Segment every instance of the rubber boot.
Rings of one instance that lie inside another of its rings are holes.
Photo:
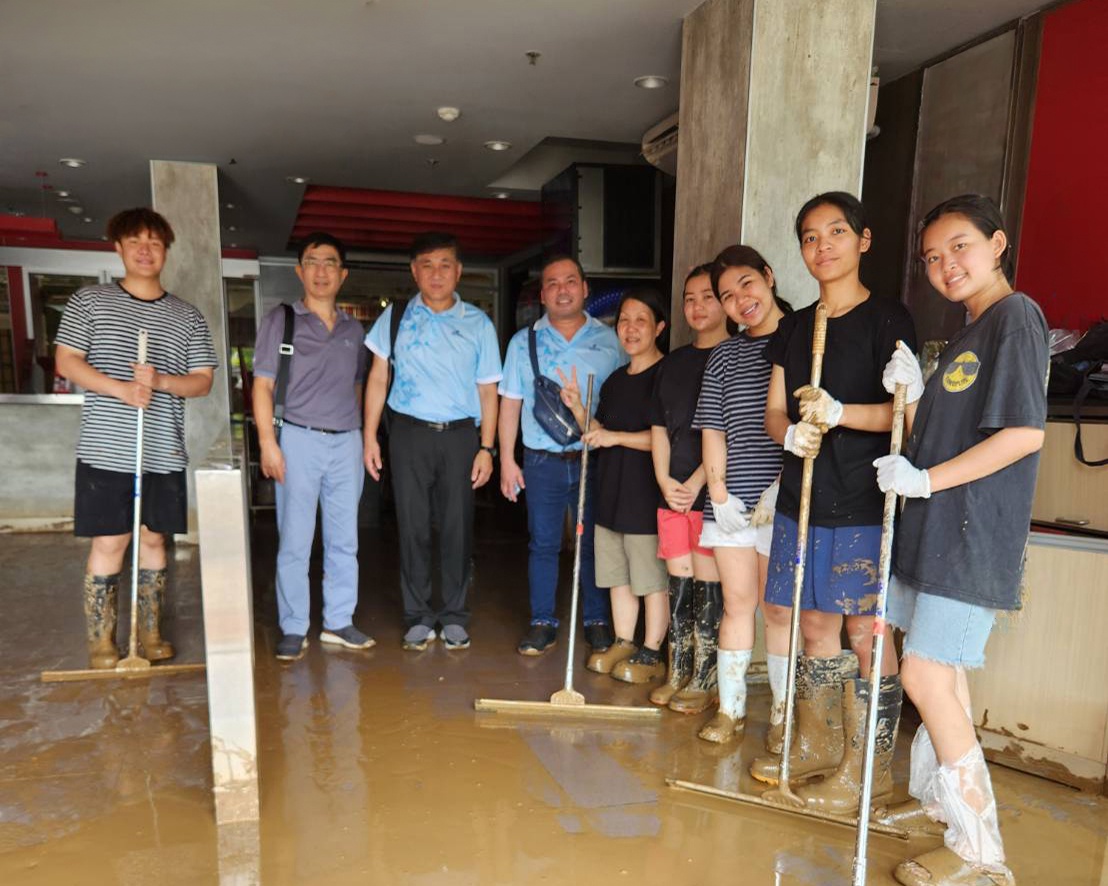
[[[794,742],[790,759],[790,781],[800,782],[833,772],[843,757],[842,705],[842,683],[857,676],[857,658],[851,653],[832,658],[815,658],[800,656],[797,663]],[[780,777],[780,757],[768,756],[755,758],[750,771],[754,779],[776,786]]]
[[[637,651],[637,647],[630,641],[617,637],[614,643],[605,651],[592,653],[587,660],[586,665],[588,670],[603,674],[609,674],[618,663],[634,655]]]
[[[114,669],[120,659],[115,643],[119,574],[99,576],[86,572],[84,580],[84,608],[86,619],[90,669]]]
[[[785,699],[787,680],[788,657],[767,653],[767,670],[772,696],[769,724],[765,739],[765,748],[768,753],[780,755],[783,749],[784,733]]]
[[[633,655],[617,663],[612,669],[610,674],[614,679],[633,684],[642,684],[650,682],[665,675],[665,664],[661,661],[660,650],[652,649],[644,645]]]
[[[868,712],[869,680],[855,679],[844,683],[842,720],[845,742],[843,757],[837,769],[822,782],[796,791],[808,807],[826,813],[850,816],[858,814],[866,739],[866,724]],[[891,766],[895,745],[903,694],[899,674],[882,677],[880,684],[871,801],[880,802],[891,798],[893,789]]]
[[[694,638],[694,658],[692,674],[688,684],[672,696],[668,706],[672,711],[688,714],[699,714],[716,702],[718,697],[717,684],[717,652],[718,634],[723,612],[722,591],[720,582],[693,581],[693,607],[696,620]]]
[[[668,592],[671,618],[668,633],[668,677],[666,682],[652,691],[649,697],[651,702],[660,706],[667,706],[673,695],[685,686],[691,676],[693,664],[693,632],[692,595],[693,579],[689,577],[670,576]]]
[[[166,568],[154,570],[140,568],[138,575],[138,637],[146,659],[150,661],[157,661],[172,658],[175,653],[172,645],[160,637],[160,616],[165,594]]]
[[[879,823],[913,832],[913,836],[922,835],[942,837],[947,827],[944,822],[931,819],[923,809],[919,800],[910,797],[908,799],[894,804],[878,806],[873,809],[873,820]]]
[[[723,744],[744,735],[747,691],[746,674],[752,655],[752,650],[730,650],[718,649],[717,654],[719,709],[713,718],[697,734],[702,740]]]

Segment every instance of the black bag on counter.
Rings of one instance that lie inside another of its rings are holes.
[[[1081,416],[1082,408],[1088,398],[1108,399],[1108,373],[1103,367],[1108,361],[1108,321],[1103,320],[1090,328],[1073,349],[1054,355],[1051,359],[1048,394],[1052,396],[1073,396],[1073,418],[1075,426],[1074,453],[1077,460],[1086,465],[1094,467],[1108,465],[1108,457],[1097,460],[1086,459],[1081,438]]]

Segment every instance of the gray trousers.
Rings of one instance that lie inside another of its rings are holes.
[[[394,415],[389,434],[389,450],[399,533],[401,590],[406,628],[420,623],[432,628],[435,623],[467,625],[469,618],[466,600],[471,568],[474,493],[470,477],[474,459],[479,447],[479,436],[474,424],[438,431]],[[432,608],[432,529],[438,532],[443,608],[437,614]]]

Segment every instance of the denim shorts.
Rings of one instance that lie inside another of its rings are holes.
[[[878,568],[881,533],[881,526],[845,526],[830,528],[809,525],[800,609],[845,615],[872,615],[876,608],[878,593]],[[766,602],[787,607],[792,607],[797,544],[798,526],[795,520],[778,512],[775,516],[765,595]]]
[[[903,648],[903,656],[914,655],[926,660],[966,669],[976,669],[984,666],[986,645],[997,611],[977,605],[916,590],[909,584],[892,575],[889,582],[886,610],[886,621],[906,632]]]

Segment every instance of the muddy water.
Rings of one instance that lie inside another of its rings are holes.
[[[261,825],[219,829],[213,824],[204,678],[190,675],[124,683],[39,684],[40,669],[81,666],[80,545],[67,537],[0,537],[0,573],[5,576],[6,617],[0,624],[0,879],[1,884],[393,884],[849,884],[854,832],[783,813],[672,791],[662,781],[667,775],[733,790],[758,791],[746,772],[764,735],[769,699],[765,685],[752,687],[743,744],[715,747],[695,738],[695,729],[711,716],[665,715],[656,726],[592,720],[554,722],[471,712],[474,696],[544,700],[560,686],[565,641],[543,659],[522,659],[512,651],[526,622],[523,551],[518,538],[492,538],[479,550],[472,649],[448,654],[439,644],[419,654],[403,653],[391,539],[365,545],[373,574],[365,576],[359,624],[378,636],[379,646],[367,653],[331,652],[314,643],[303,662],[281,667],[271,656],[273,605],[266,554],[260,553],[254,574],[258,586],[257,681]],[[1002,827],[1014,870],[1024,884],[1104,884],[1108,802],[1025,775],[993,767]],[[181,548],[172,569],[178,591],[167,631],[186,661],[200,659],[195,552]],[[592,702],[644,704],[649,687],[629,686],[579,669],[575,685]],[[891,867],[908,852],[937,844],[871,839],[870,884],[892,883]],[[902,796],[912,726],[905,722],[894,769]]]

